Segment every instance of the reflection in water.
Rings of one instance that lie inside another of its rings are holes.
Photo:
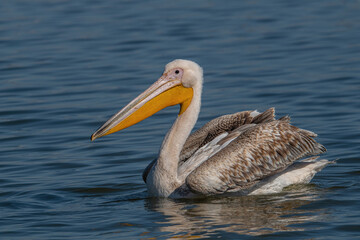
[[[298,186],[294,186],[285,193],[268,196],[252,196],[219,198],[212,198],[193,200],[175,200],[159,198],[148,199],[146,207],[151,210],[160,212],[166,216],[166,222],[159,222],[161,226],[159,231],[164,232],[170,232],[172,237],[194,238],[199,237],[209,237],[216,232],[221,231],[232,233],[251,235],[259,235],[287,231],[302,231],[304,230],[293,225],[318,220],[325,214],[318,209],[306,209],[301,207],[314,201],[318,198],[318,194],[313,190],[308,187],[302,186],[299,191]]]

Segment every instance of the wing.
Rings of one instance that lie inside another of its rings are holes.
[[[210,142],[218,136],[225,132],[230,132],[238,128],[243,125],[250,124],[256,124],[268,122],[274,120],[274,108],[271,108],[260,114],[256,111],[247,111],[239,112],[234,114],[224,115],[214,119],[207,123],[202,127],[190,135],[186,141],[180,155],[180,159],[179,166],[183,162],[190,158],[197,150],[206,144]]]
[[[245,111],[232,114],[226,115],[221,116],[212,120],[207,123],[202,127],[196,131],[191,134],[186,141],[180,155],[179,168],[186,161],[191,157],[202,147],[214,140],[215,138],[224,133],[229,133],[241,126],[253,124],[258,124],[273,121],[274,119],[274,108],[270,108],[262,113],[255,111]],[[157,159],[154,159],[144,170],[142,176],[145,183],[146,183],[146,179],[151,169],[156,162]],[[195,170],[190,167],[188,170],[189,171]],[[227,139],[233,135],[231,135],[225,139]]]
[[[219,194],[227,192],[235,192],[248,189],[262,179],[275,174],[291,165],[296,160],[306,156],[320,154],[327,150],[313,139],[317,134],[290,125],[287,117],[281,119],[255,125],[255,124],[245,130],[235,139],[224,148],[205,161],[187,176],[186,181],[187,186],[194,192],[208,195]]]

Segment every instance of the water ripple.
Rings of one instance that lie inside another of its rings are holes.
[[[137,239],[144,238],[204,238],[251,239],[259,237],[302,239],[353,239],[358,236],[359,206],[359,160],[360,84],[359,3],[355,1],[268,2],[263,0],[254,2],[230,1],[226,3],[207,1],[148,2],[130,1],[25,1],[16,0],[3,2],[0,23],[0,47],[2,52],[0,62],[0,185],[1,207],[0,234],[4,239],[82,239],[105,238]],[[275,106],[278,116],[290,114],[293,124],[319,133],[318,139],[329,151],[323,156],[338,163],[323,170],[314,179],[313,184],[296,186],[278,195],[237,198],[212,198],[192,200],[149,199],[141,174],[146,165],[157,156],[162,140],[178,113],[178,107],[168,108],[133,127],[95,142],[90,142],[89,137],[104,121],[146,88],[159,77],[165,64],[176,58],[184,58],[197,61],[203,66],[205,76],[202,108],[196,128],[219,115],[250,109],[262,110]]]

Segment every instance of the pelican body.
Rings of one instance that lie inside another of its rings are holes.
[[[276,120],[273,107],[261,113],[254,111],[245,111],[219,117],[209,122],[194,133],[190,134],[197,120],[200,110],[203,79],[203,70],[199,65],[191,61],[178,59],[168,63],[162,76],[150,87],[112,117],[91,136],[91,140],[125,129],[147,118],[166,107],[180,104],[180,110],[177,118],[163,141],[158,158],[150,163],[143,173],[143,178],[147,186],[149,195],[158,197],[187,198],[224,194],[231,195],[265,194],[279,192],[288,185],[299,183],[308,183],[318,171],[330,163],[326,160],[317,160],[317,157],[311,157],[301,161],[296,161],[308,156],[315,156],[326,151],[325,147],[315,141],[316,133],[292,126],[289,122],[290,118],[286,116]]]

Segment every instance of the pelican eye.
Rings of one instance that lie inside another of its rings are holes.
[[[179,74],[180,72],[181,71],[177,70],[176,69],[175,74]]]

